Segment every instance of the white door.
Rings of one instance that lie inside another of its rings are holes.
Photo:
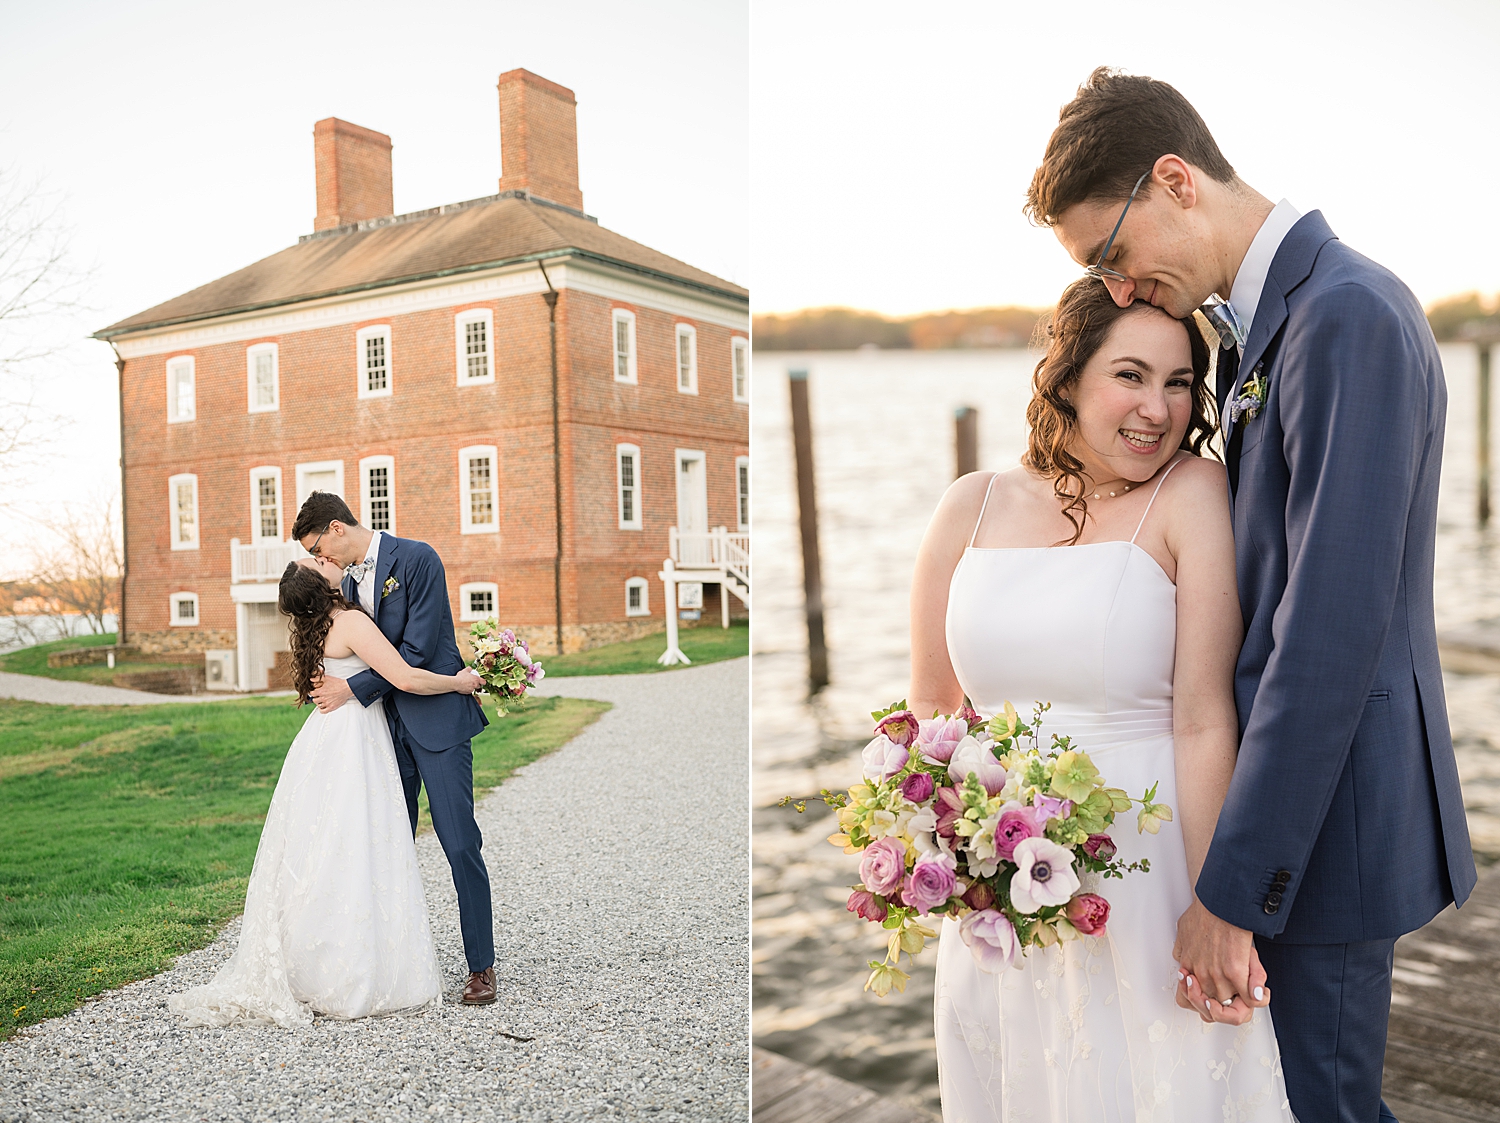
[[[299,509],[313,491],[321,490],[345,497],[343,465],[343,461],[326,461],[300,464],[296,466],[297,490],[297,504]]]
[[[678,449],[676,453],[677,469],[677,523],[679,534],[681,564],[689,566],[705,566],[712,562],[708,531],[705,461],[704,452]]]
[[[268,674],[274,665],[276,652],[289,650],[289,636],[286,617],[282,615],[274,602],[246,604],[248,675],[244,688],[250,690],[265,690],[268,686]]]

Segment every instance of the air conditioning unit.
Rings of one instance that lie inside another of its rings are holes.
[[[205,651],[206,686],[208,690],[226,690],[231,691],[237,689],[237,652],[233,650]]]

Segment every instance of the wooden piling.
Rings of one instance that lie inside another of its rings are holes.
[[[1480,338],[1477,342],[1478,356],[1478,406],[1477,489],[1477,518],[1480,529],[1487,526],[1491,516],[1490,486],[1491,474],[1490,464],[1491,374],[1491,342]]]
[[[806,369],[791,369],[789,376],[804,577],[805,607],[809,646],[809,686],[812,694],[829,684],[828,660],[824,629],[812,442]]]
[[[955,426],[956,478],[978,470],[977,409],[964,405],[955,411]]]

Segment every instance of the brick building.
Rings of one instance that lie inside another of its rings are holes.
[[[283,251],[96,333],[119,353],[126,570],[120,636],[148,651],[219,651],[222,681],[260,689],[286,632],[275,606],[276,582],[287,561],[302,552],[289,533],[301,501],[313,489],[338,491],[365,525],[431,543],[445,563],[456,622],[493,615],[530,637],[537,651],[574,650],[662,629],[664,597],[655,576],[670,552],[707,550],[748,530],[748,292],[603,228],[582,210],[572,91],[518,69],[499,78],[502,169],[497,195],[404,215],[392,215],[390,137],[333,118],[314,126],[317,208],[314,231]]]

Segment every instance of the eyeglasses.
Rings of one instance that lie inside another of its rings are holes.
[[[1106,267],[1102,264],[1107,258],[1120,228],[1133,200],[1143,184],[1152,174],[1152,169],[1143,174],[1138,180],[1121,212],[1119,217],[1095,264],[1085,267],[1086,274],[1100,280],[1111,279],[1123,281],[1130,279],[1122,274]]]
[[[312,546],[308,551],[309,555],[316,559],[321,557],[318,551],[318,546],[322,538],[328,531],[331,527],[331,524],[322,531],[315,540]]]

